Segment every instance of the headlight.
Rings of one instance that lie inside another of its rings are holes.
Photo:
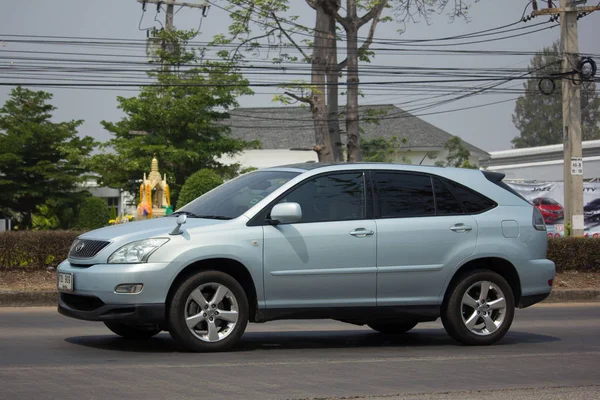
[[[154,239],[147,239],[126,244],[114,252],[108,259],[108,263],[134,263],[147,262],[150,255],[169,240],[168,238],[156,238]]]

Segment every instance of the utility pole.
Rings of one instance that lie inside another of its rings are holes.
[[[137,0],[138,3],[147,4],[155,4],[160,7],[161,4],[166,4],[167,7],[165,23],[165,28],[168,32],[174,30],[174,7],[177,6],[192,8],[199,8],[206,9],[209,5],[208,3],[204,2],[198,4],[194,3],[186,2],[182,2],[171,0]]]
[[[587,7],[577,7],[577,5],[587,2],[579,0],[560,0],[560,8],[549,8],[541,10],[537,10],[537,5],[535,1],[532,16],[560,14],[561,31],[561,49],[563,57],[562,66],[562,98],[563,134],[564,152],[563,156],[564,164],[564,197],[565,223],[571,223],[571,236],[578,237],[584,236],[583,195],[582,129],[581,120],[580,85],[575,83],[576,74],[580,73],[579,69],[578,18],[579,13],[600,10],[599,6]],[[552,2],[548,1],[549,7],[553,6]]]

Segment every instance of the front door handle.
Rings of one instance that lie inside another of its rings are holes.
[[[473,230],[472,229],[472,227],[461,223],[451,226],[450,229],[454,232],[461,233],[465,232]]]
[[[373,235],[374,233],[373,231],[365,229],[366,228],[358,228],[350,232],[350,235],[357,237],[364,237]]]

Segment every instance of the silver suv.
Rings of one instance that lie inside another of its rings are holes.
[[[366,325],[385,334],[403,334],[422,322],[440,319],[451,337],[468,345],[488,345],[501,339],[511,327],[515,308],[525,308],[549,296],[555,274],[555,263],[546,259],[547,235],[542,213],[501,181],[505,175],[475,170],[388,164],[329,164],[309,163],[264,169],[241,176],[188,203],[171,216],[103,228],[83,234],[73,243],[68,258],[58,267],[59,313],[70,317],[103,322],[113,332],[126,338],[145,339],[165,329],[182,348],[194,351],[216,351],[228,349],[240,339],[248,323],[277,320],[329,318],[353,324]]]

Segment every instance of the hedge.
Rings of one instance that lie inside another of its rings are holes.
[[[71,245],[78,235],[82,233],[78,231],[12,231],[10,232],[0,232],[0,270],[30,269],[51,267],[55,267],[67,257]]]
[[[0,270],[30,269],[51,267],[55,267],[67,257],[69,249],[72,243],[82,232],[74,231],[14,231],[12,232],[0,232]],[[548,258],[554,261],[557,266],[557,272],[571,271],[588,272],[600,272],[600,239],[580,238],[558,238],[556,239],[549,239]]]
[[[596,238],[558,238],[554,239],[549,239],[548,253],[547,258],[555,262],[557,268],[557,272],[571,271],[586,272],[600,272],[600,239]]]

